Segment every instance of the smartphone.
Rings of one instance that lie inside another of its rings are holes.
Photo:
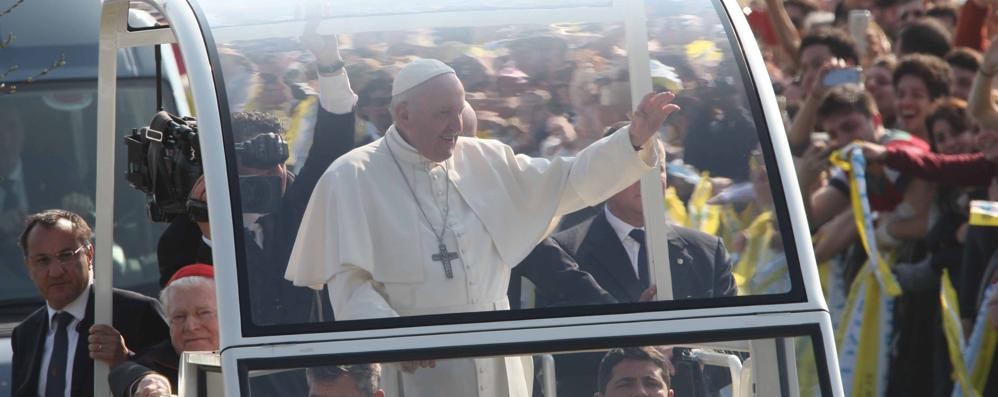
[[[867,39],[867,33],[872,17],[872,13],[868,10],[853,10],[849,12],[848,24],[849,32],[857,47],[858,53],[862,56],[867,53],[868,46]]]
[[[852,84],[861,85],[862,81],[862,69],[858,67],[848,67],[850,68],[835,69],[828,71],[822,80],[822,84],[827,87],[829,87],[846,84]]]
[[[817,144],[823,145],[827,147],[831,139],[830,135],[826,132],[813,132],[811,135],[811,139],[812,145],[819,145]]]

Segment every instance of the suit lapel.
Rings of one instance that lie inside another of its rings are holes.
[[[78,396],[92,395],[93,391],[93,361],[89,356],[88,342],[89,330],[94,323],[94,293],[93,288],[90,288],[86,312],[84,317],[78,325],[76,329],[78,334],[76,349],[72,371],[73,370],[71,391],[71,395]]]
[[[695,264],[693,258],[688,249],[687,241],[679,236],[673,226],[667,224],[667,236],[669,247],[670,267],[672,275],[673,295],[673,299],[678,300],[691,298],[691,289],[690,282],[693,276],[692,268]]]
[[[23,390],[28,390],[37,391],[40,382],[39,375],[40,367],[44,350],[45,339],[49,330],[48,311],[43,307],[31,320],[38,323],[32,328],[36,328],[37,332],[34,332],[34,342],[31,346],[32,351],[28,356],[31,360],[28,364],[29,372]],[[30,335],[32,330],[28,330]]]
[[[580,247],[593,260],[585,261],[593,266],[593,271],[599,270],[610,275],[614,285],[604,285],[605,288],[611,291],[620,291],[625,293],[627,297],[617,296],[618,300],[625,297],[627,301],[637,302],[643,289],[634,272],[628,255],[619,238],[607,220],[604,212],[600,211],[598,215],[594,218],[589,231]],[[600,280],[601,284],[607,280]]]

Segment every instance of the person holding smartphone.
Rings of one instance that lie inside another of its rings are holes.
[[[817,122],[817,109],[822,98],[829,88],[823,81],[827,73],[832,70],[854,67],[858,64],[859,56],[853,40],[847,33],[837,29],[823,28],[811,32],[802,39],[799,52],[800,74],[801,82],[804,92],[809,93],[801,105],[791,125],[788,138],[792,153],[799,156],[810,146],[810,135]],[[832,76],[832,81],[846,81],[848,76]]]

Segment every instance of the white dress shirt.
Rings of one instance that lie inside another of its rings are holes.
[[[92,283],[84,289],[78,298],[66,306],[61,310],[71,314],[74,318],[67,327],[67,362],[65,367],[66,371],[65,395],[69,397],[72,385],[73,365],[80,335],[77,327],[85,316]],[[47,373],[52,354],[54,339],[58,325],[52,318],[58,311],[47,305],[47,310],[49,325],[45,340],[42,360],[39,370],[39,382],[37,391],[39,397],[45,397],[46,391]]]
[[[629,257],[632,268],[636,277],[640,274],[638,268],[638,258],[640,247],[640,243],[630,236],[630,232],[635,229],[644,231],[644,227],[635,227],[627,223],[616,216],[611,212],[607,206],[604,206],[606,217],[609,223],[617,235]]]

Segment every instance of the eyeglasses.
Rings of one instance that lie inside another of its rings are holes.
[[[85,243],[74,250],[67,249],[62,251],[55,255],[54,262],[53,258],[45,255],[35,257],[29,261],[29,265],[33,271],[38,272],[47,271],[53,263],[64,266],[71,263],[76,259],[78,254],[85,248],[89,246],[89,243]]]
[[[201,309],[193,313],[177,313],[170,315],[169,324],[172,327],[181,327],[185,325],[190,318],[196,318],[201,325],[214,320],[216,316],[216,311],[209,309]]]

